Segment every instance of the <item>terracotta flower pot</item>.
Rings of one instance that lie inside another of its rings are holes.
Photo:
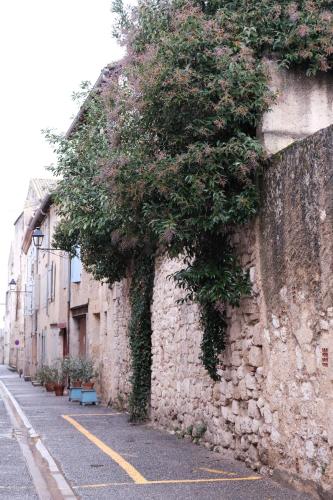
[[[54,387],[54,391],[56,396],[63,396],[65,386],[62,384],[55,384]]]
[[[82,384],[82,388],[85,389],[93,389],[94,385],[94,382],[83,382]]]
[[[77,388],[81,387],[82,383],[82,381],[80,380],[74,380],[76,381],[71,381],[71,387],[73,387]]]
[[[45,385],[46,391],[49,392],[53,392],[55,387],[54,388],[55,384],[52,382],[46,382]]]

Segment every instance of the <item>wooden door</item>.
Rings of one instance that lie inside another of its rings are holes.
[[[65,328],[64,327],[61,331],[63,345],[62,346],[62,352],[63,358],[67,356],[69,354],[68,349],[68,344],[67,329]]]
[[[36,374],[37,364],[37,334],[33,334],[35,335],[32,335],[32,362],[31,371],[30,375],[33,376]]]
[[[83,316],[79,318],[79,356],[84,358],[86,355],[86,316]]]

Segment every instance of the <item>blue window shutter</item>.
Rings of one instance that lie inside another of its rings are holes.
[[[76,256],[72,258],[71,263],[71,282],[74,283],[80,283],[81,280],[82,264],[79,256]]]

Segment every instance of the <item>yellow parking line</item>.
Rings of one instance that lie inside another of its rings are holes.
[[[66,416],[73,417],[80,417],[97,416],[112,416],[121,415],[124,413],[119,412],[117,413],[107,413],[103,414],[99,413],[90,413],[84,414],[80,413],[76,414],[70,414]]]
[[[90,432],[73,418],[71,417],[74,415],[62,415],[62,417],[72,425],[89,440],[99,448],[124,470],[136,485],[144,484],[148,485],[169,484],[184,484],[207,483],[221,482],[240,481],[249,481],[260,480],[261,476],[256,476],[225,478],[210,478],[170,480],[158,480],[152,481],[148,480],[136,469],[119,454]],[[130,485],[134,483],[112,482],[114,483],[108,483],[94,484],[77,486],[74,488],[101,488],[111,486]],[[235,473],[215,469],[201,468],[200,470],[213,473],[226,474],[230,475]],[[75,416],[85,416],[80,413]]]
[[[91,433],[81,425],[78,422],[68,415],[62,415],[63,418],[71,424],[88,439],[104,452],[107,455],[123,469],[136,484],[146,484],[147,480],[129,463],[118,453],[108,446],[94,435]]]
[[[132,483],[126,482],[114,482],[110,483],[103,483],[93,484],[81,485],[77,485],[73,486],[74,489],[78,489],[80,488],[87,489],[96,488],[100,488],[114,486],[134,486],[138,484],[139,483],[135,483],[131,482]],[[146,483],[144,484],[150,484],[148,483],[150,482]]]
[[[226,478],[218,478],[196,479],[170,480],[160,480],[150,481],[148,480],[144,483],[126,483],[116,482],[95,484],[81,485],[74,486],[74,488],[79,489],[79,488],[88,489],[108,487],[115,486],[128,486],[140,484],[150,485],[169,484],[181,484],[204,483],[229,482],[232,481],[251,481],[263,479],[258,476],[248,476],[250,477]]]
[[[260,480],[261,478],[262,477],[254,476],[251,476],[247,477],[225,478],[215,478],[199,479],[195,479],[173,480],[166,480],[148,481],[148,484],[180,484],[185,483],[183,484],[190,483],[206,483],[234,481],[249,481]]]
[[[2,486],[1,484],[0,489],[1,490],[19,490],[23,489],[26,490],[27,488],[27,486],[14,486],[16,485],[10,486]]]
[[[217,469],[203,468],[199,468],[197,469],[193,469],[197,471],[202,471],[211,473],[216,474],[222,474],[235,476],[236,474],[235,472],[225,471],[221,469]]]

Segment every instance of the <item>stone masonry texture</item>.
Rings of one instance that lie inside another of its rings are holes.
[[[245,227],[239,228],[232,240],[243,266],[248,269],[252,287],[252,295],[242,299],[240,307],[228,310],[227,346],[221,358],[219,369],[221,382],[212,382],[200,361],[201,330],[197,304],[178,304],[184,292],[178,289],[170,276],[182,266],[181,259],[168,259],[162,255],[157,258],[152,309],[152,373],[151,418],[155,424],[202,443],[210,449],[232,454],[263,474],[275,471],[297,478],[331,498],[333,479],[333,186],[333,128],[329,127],[302,141],[295,143],[273,157],[260,179],[261,209],[257,218]]]

